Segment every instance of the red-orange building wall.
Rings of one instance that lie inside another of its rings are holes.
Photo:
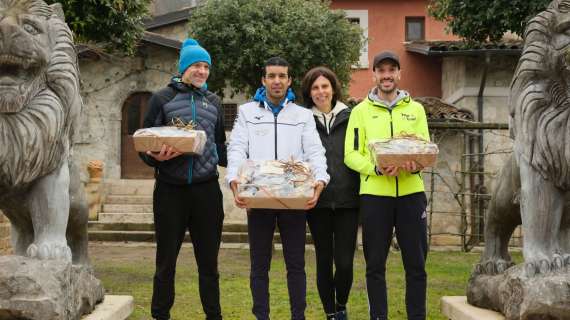
[[[444,24],[429,17],[427,10],[428,0],[333,0],[331,5],[333,9],[358,10],[368,10],[368,48],[369,68],[356,70],[353,74],[349,92],[352,97],[363,98],[373,86],[372,77],[372,64],[374,55],[383,50],[392,50],[399,55],[401,62],[402,79],[399,87],[406,90],[413,96],[434,96],[441,97],[442,92],[441,85],[441,59],[437,58],[424,56],[419,54],[406,52],[405,47],[405,17],[425,17],[425,40],[457,40],[455,36],[446,34]]]

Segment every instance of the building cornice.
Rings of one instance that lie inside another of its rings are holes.
[[[464,41],[416,41],[408,42],[404,44],[406,51],[420,54],[428,56],[440,57],[453,56],[470,56],[493,55],[502,55],[519,56],[521,53],[523,44],[522,41],[516,41],[513,40],[494,43],[474,44],[469,44]]]
[[[150,30],[170,25],[186,21],[189,19],[192,13],[193,9],[192,7],[188,7],[182,9],[164,14],[163,15],[155,16],[145,21],[145,29]]]

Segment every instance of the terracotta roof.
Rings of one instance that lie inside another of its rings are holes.
[[[105,53],[103,49],[98,47],[95,45],[90,45],[78,43],[75,46],[78,58],[81,59],[87,59],[98,60],[102,58],[106,59],[111,57],[111,55],[107,53]]]
[[[413,99],[423,105],[426,113],[427,119],[430,121],[452,121],[471,122],[474,120],[474,116],[472,112],[468,110],[463,109],[459,109],[452,105],[443,101],[439,98],[435,97],[414,97]]]
[[[158,45],[167,48],[171,49],[180,50],[182,42],[178,40],[169,38],[159,34],[145,31],[143,37],[140,42],[140,44],[148,43]],[[94,45],[76,44],[76,51],[79,59],[89,59],[98,60],[102,58],[108,59],[112,57],[112,54],[105,53],[104,49],[98,47]]]
[[[474,116],[471,111],[463,109],[459,109],[453,105],[446,102],[436,97],[413,97],[414,100],[422,104],[424,107],[428,121],[433,122],[445,121],[446,122],[474,122]],[[350,97],[346,101],[347,105],[352,108],[364,100],[362,98]]]
[[[464,41],[414,41],[406,43],[405,44],[406,51],[422,54],[428,56],[452,56],[456,55],[461,56],[475,56],[484,54],[501,55],[520,55],[522,50],[523,44],[522,40],[511,40],[494,43],[475,44],[469,44]]]

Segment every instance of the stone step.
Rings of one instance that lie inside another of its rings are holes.
[[[107,192],[108,190],[108,195],[152,195],[154,188],[154,179],[147,180],[125,179],[119,180],[109,180],[105,181]]]
[[[132,314],[134,307],[133,296],[105,295],[103,302],[97,305],[91,314],[85,315],[81,320],[106,320],[110,319],[115,320],[123,320],[128,318]]]
[[[154,231],[154,225],[151,221],[151,223],[107,223],[99,221],[90,221],[88,227],[90,231]],[[223,226],[223,232],[240,232],[247,233],[247,224],[231,223],[225,223]]]
[[[152,204],[104,204],[102,208],[102,212],[107,213],[153,213],[153,208]]]
[[[150,195],[108,195],[105,200],[105,204],[135,204],[148,205],[152,205],[153,201],[153,197]]]
[[[155,240],[153,231],[95,231],[89,230],[89,240],[92,241],[119,242],[154,242]],[[227,243],[248,243],[248,234],[244,232],[224,232],[222,234],[222,242]],[[274,241],[277,243],[281,243],[280,235],[277,232],[274,236]],[[310,234],[306,234],[306,243],[313,243]],[[190,242],[190,237],[188,233],[186,233],[184,241],[186,242]]]
[[[479,308],[469,305],[465,296],[445,296],[441,298],[440,304],[441,312],[447,319],[456,320],[503,320],[506,318],[501,314],[494,311]]]
[[[153,212],[103,212],[99,214],[98,222],[107,223],[111,224],[114,223],[153,223]]]
[[[91,233],[91,231],[154,231],[154,224],[145,222],[138,223],[126,222],[114,222],[90,221],[88,224],[88,229]]]
[[[154,231],[91,231],[91,229],[88,233],[88,237],[90,241],[96,241],[119,242],[154,242]]]

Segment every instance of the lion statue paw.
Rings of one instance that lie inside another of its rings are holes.
[[[515,265],[512,261],[501,259],[492,259],[476,264],[473,273],[475,275],[492,275],[501,274],[511,267]]]
[[[539,275],[544,275],[552,272],[556,272],[561,270],[565,268],[566,262],[565,262],[568,257],[565,258],[563,255],[555,254],[549,259],[532,260],[525,262],[524,270],[526,276],[531,277]]]
[[[72,260],[72,255],[70,247],[67,245],[66,241],[48,241],[38,244],[34,243],[29,246],[27,250],[27,257],[34,258],[44,260],[53,259],[57,260],[61,260],[71,262]]]

